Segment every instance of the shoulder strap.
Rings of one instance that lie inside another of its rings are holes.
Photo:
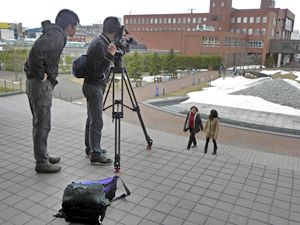
[[[124,198],[127,196],[129,196],[131,193],[125,184],[121,177],[117,176],[114,176],[118,178],[117,179],[119,178],[122,182],[125,189],[126,193],[124,193],[118,197],[113,198],[110,202],[116,201]]]

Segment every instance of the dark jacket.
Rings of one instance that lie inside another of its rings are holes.
[[[85,77],[84,82],[92,85],[96,85],[102,87],[104,90],[109,77],[109,68],[112,61],[113,63],[114,57],[114,56],[108,52],[108,45],[111,43],[109,39],[103,32],[100,36],[95,38],[88,49],[87,54],[87,59],[85,73]]]
[[[200,115],[199,111],[198,113],[197,111],[194,116],[194,127],[193,129],[194,133],[198,133],[201,129],[203,132],[203,126],[202,121]],[[190,110],[187,115],[184,125],[184,131],[187,131],[188,130],[190,126],[190,122],[191,110]]]
[[[58,75],[58,69],[60,57],[65,46],[67,40],[67,36],[63,29],[59,26],[55,24],[51,24],[49,20],[42,22],[43,32],[42,36],[37,39],[32,48],[26,61],[24,66],[24,70],[28,79],[35,78],[39,80],[44,80],[44,74],[46,73],[50,82],[55,86],[58,82],[56,79]]]

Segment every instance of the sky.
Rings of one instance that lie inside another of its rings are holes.
[[[189,99],[181,104],[190,103],[212,104],[222,106],[232,107],[251,110],[255,110],[267,112],[277,113],[300,116],[300,109],[284,106],[270,102],[258,97],[249,96],[241,95],[230,95],[229,93],[235,92],[252,86],[258,84],[262,81],[268,82],[272,79],[268,77],[256,79],[250,79],[240,76],[231,77],[227,76],[225,80],[221,78],[211,82],[212,87],[205,88],[201,91],[192,92],[188,93]],[[289,74],[290,72],[279,70],[274,70],[270,71],[264,70],[263,73],[270,74],[281,73],[281,75]],[[294,86],[300,90],[300,84],[293,80],[287,79],[283,80]],[[143,77],[144,82],[153,82],[153,75],[148,77]],[[294,71],[293,74],[297,76],[296,80],[300,82],[300,72]],[[229,71],[232,68],[228,68]]]
[[[27,0],[29,1],[14,0],[13,2],[7,1],[2,1],[1,5],[0,22],[15,23],[21,22],[24,27],[33,28],[40,27],[42,21],[47,20],[54,22],[56,15],[61,9],[66,8],[73,10],[79,16],[81,25],[90,25],[94,23],[102,23],[107,16],[115,16],[123,18],[124,15],[135,14],[161,14],[184,13],[190,13],[192,8],[194,13],[208,13],[210,0],[188,0],[180,1],[180,4],[174,4],[174,1],[167,0],[163,1],[159,0],[144,1],[136,0],[122,1],[118,0],[110,1],[91,0],[87,1],[62,0],[54,0],[43,3],[39,0]],[[300,29],[300,14],[298,19],[296,10],[300,5],[300,0],[276,0],[275,8],[290,9],[296,16],[294,29]],[[260,8],[261,0],[253,0],[249,1],[239,0],[232,0],[232,7],[238,9],[256,9]]]

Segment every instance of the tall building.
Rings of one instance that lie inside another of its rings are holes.
[[[210,8],[209,13],[168,14],[130,15],[124,15],[124,24],[128,29],[132,36],[136,38],[140,44],[145,44],[147,49],[168,50],[172,48],[184,55],[220,55],[225,57],[227,66],[231,66],[239,64],[243,55],[256,55],[257,58],[261,58],[261,63],[264,65],[268,57],[272,54],[276,61],[278,54],[270,52],[270,42],[275,39],[280,40],[290,40],[294,25],[295,15],[288,9],[275,8],[275,0],[261,0],[261,7],[258,9],[238,9],[232,8],[232,0],[210,0]]]

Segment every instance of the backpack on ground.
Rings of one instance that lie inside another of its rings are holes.
[[[87,56],[88,55],[82,55],[78,57],[73,61],[72,66],[72,74],[77,78],[84,78],[85,71],[85,67]]]
[[[126,186],[122,179],[118,176],[115,176],[98,181],[92,181],[76,183],[72,183],[68,185],[64,191],[63,198],[62,209],[58,211],[60,212],[53,216],[64,218],[68,222],[80,223],[89,224],[101,224],[104,218],[107,207],[112,202],[126,197],[131,194],[129,190]],[[116,192],[117,188],[117,182],[118,178],[120,178],[126,191],[127,192],[118,197],[115,197]]]

